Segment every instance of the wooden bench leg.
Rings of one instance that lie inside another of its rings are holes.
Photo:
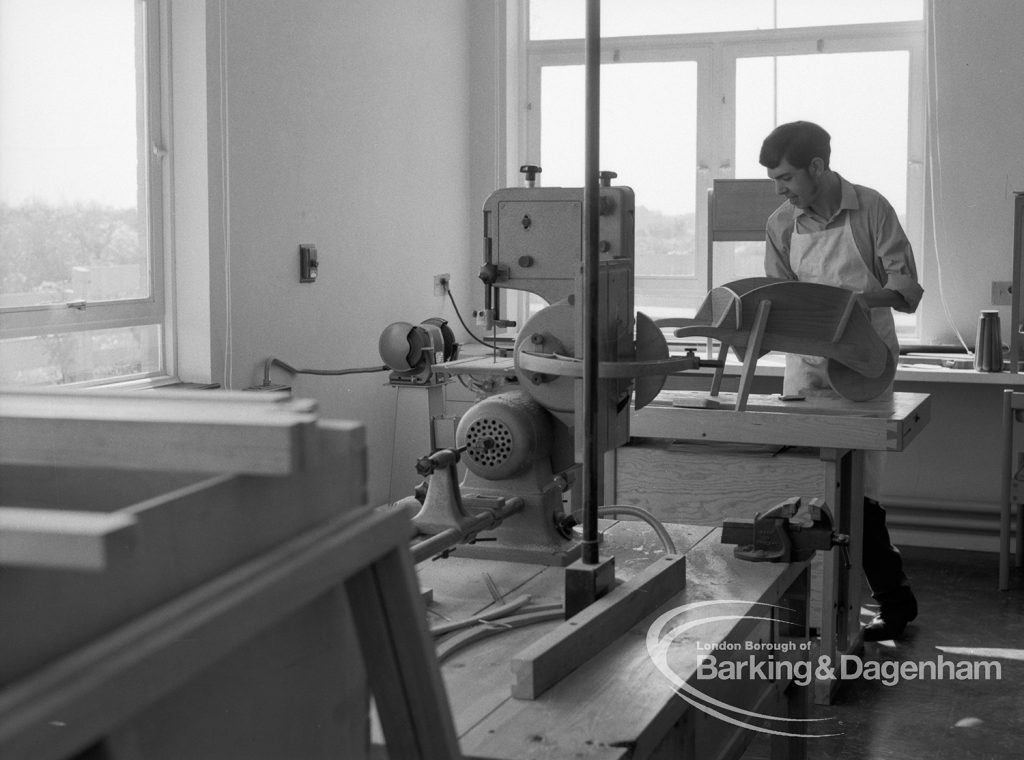
[[[461,757],[448,700],[428,631],[417,579],[408,552],[396,548],[346,581],[345,585],[366,669],[390,757],[420,760],[447,760]]]
[[[847,552],[835,549],[823,555],[821,655],[828,656],[833,664],[837,663],[839,654],[855,654],[864,647],[860,626],[863,536],[863,451],[853,450],[821,449],[820,457],[824,465],[824,499],[832,510],[837,532],[848,535],[850,540]],[[815,700],[817,704],[831,704],[833,693],[839,681],[815,683]]]

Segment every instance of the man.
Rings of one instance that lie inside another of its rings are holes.
[[[778,126],[764,141],[758,159],[787,201],[766,222],[766,276],[821,283],[857,291],[862,304],[869,309],[872,325],[897,360],[899,351],[891,309],[913,313],[922,297],[911,246],[889,202],[875,190],[848,182],[830,168],[830,135],[815,123],[799,121]],[[865,452],[865,482],[863,567],[874,598],[879,602],[880,612],[863,630],[866,642],[898,638],[917,613],[917,603],[904,570],[899,552],[891,543],[885,521],[885,512],[877,500],[881,469],[881,452]],[[830,393],[824,359],[787,354],[784,394],[821,394]],[[892,398],[892,384],[879,398]]]

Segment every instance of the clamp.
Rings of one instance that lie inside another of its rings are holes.
[[[831,512],[821,499],[811,499],[806,508],[801,508],[801,499],[793,496],[765,512],[755,514],[753,519],[727,519],[723,524],[721,539],[722,544],[735,544],[734,554],[737,558],[757,562],[784,562],[805,561],[811,558],[816,550],[826,551],[837,545],[845,553],[849,544],[849,536],[835,531]]]

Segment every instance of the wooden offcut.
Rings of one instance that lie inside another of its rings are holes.
[[[638,621],[683,589],[686,581],[686,556],[665,555],[629,581],[615,588],[548,634],[542,637],[512,660],[514,679],[511,695],[519,699],[534,699],[582,664],[593,657],[628,630]]]

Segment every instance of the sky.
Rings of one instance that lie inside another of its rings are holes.
[[[16,205],[34,198],[55,203],[93,201],[122,209],[137,206],[134,0],[0,0],[0,200]]]

